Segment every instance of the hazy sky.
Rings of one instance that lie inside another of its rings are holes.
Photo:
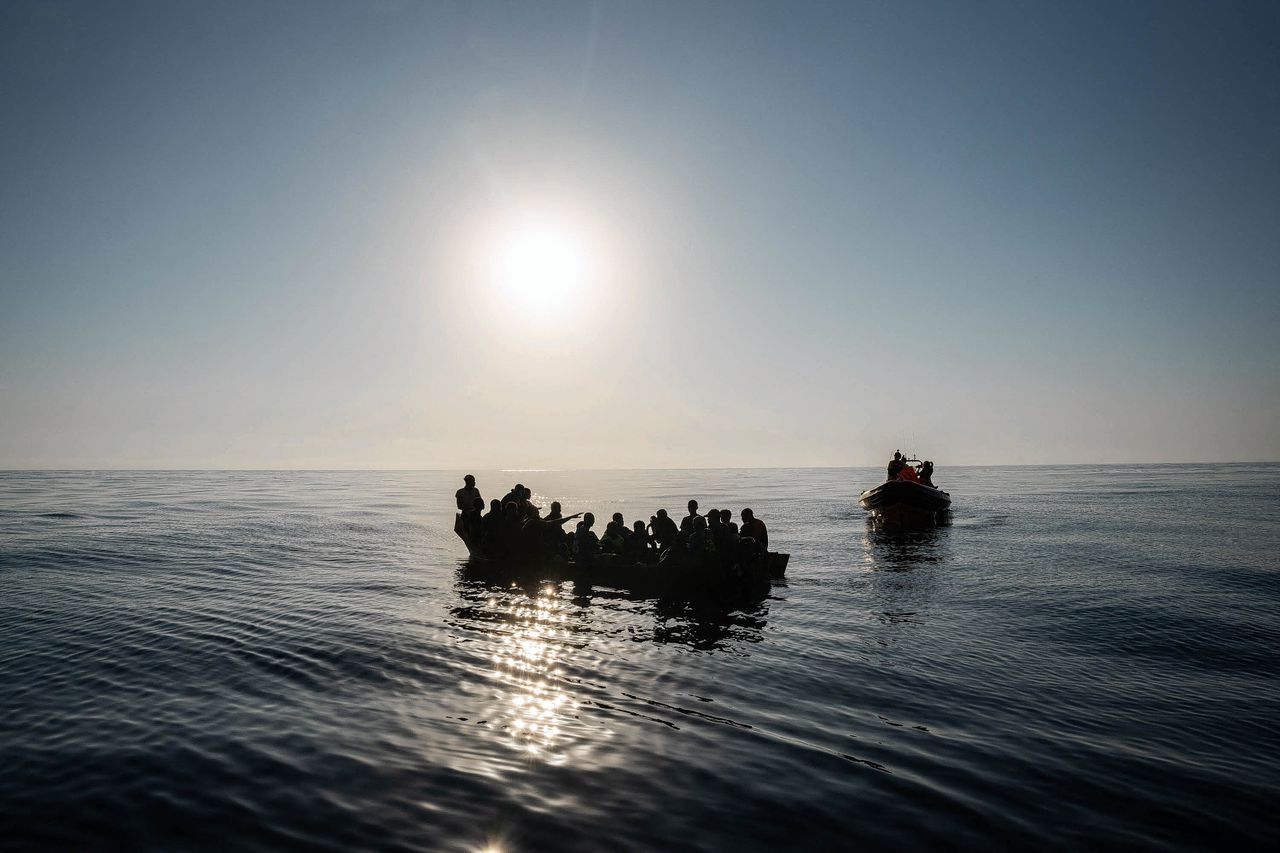
[[[899,446],[947,464],[1280,459],[1280,3],[805,3],[19,2],[0,3],[0,467],[645,467],[879,464]]]

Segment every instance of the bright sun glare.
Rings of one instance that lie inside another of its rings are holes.
[[[569,228],[552,222],[524,225],[512,231],[498,245],[493,272],[503,297],[522,308],[541,315],[563,309],[574,296],[584,289],[588,272],[588,256],[582,240]]]

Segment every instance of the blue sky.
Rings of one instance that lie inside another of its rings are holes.
[[[645,467],[875,464],[898,446],[950,463],[1280,460],[1280,8],[1273,4],[1083,3],[14,3],[0,14],[0,467]],[[551,221],[595,259],[580,292],[536,322],[484,273],[519,218]]]

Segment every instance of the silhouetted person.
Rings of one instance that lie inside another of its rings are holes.
[[[483,536],[486,541],[496,541],[499,535],[496,531],[501,522],[502,518],[501,503],[496,499],[490,501],[489,510],[481,519],[482,524]]]
[[[531,502],[533,495],[531,490],[526,486],[523,490],[523,497],[521,502],[522,514],[526,517],[536,519],[540,519],[542,508]]]
[[[697,513],[698,505],[697,500],[690,500],[688,503],[688,515],[681,520],[679,531],[681,535],[686,537],[692,534],[695,520],[702,517]]]
[[[481,495],[475,484],[475,479],[473,475],[467,474],[464,478],[464,487],[458,490],[455,494],[456,504],[459,512],[464,513],[470,512],[473,509],[476,499],[482,499]]]
[[[474,500],[471,510],[462,514],[463,523],[471,540],[477,543],[482,539],[484,530],[483,516],[485,505],[482,497],[477,496]]]
[[[665,509],[659,509],[652,523],[652,538],[660,548],[667,548],[674,544],[679,535],[679,531],[674,520],[669,517]]]
[[[580,516],[581,512],[567,517],[563,515],[560,502],[552,501],[547,517],[533,520],[542,530],[540,538],[544,546],[553,553],[568,556],[572,551],[572,546],[574,531],[570,530],[565,530],[563,526],[569,521]]]
[[[690,552],[699,553],[713,553],[715,549],[714,539],[708,527],[707,519],[702,516],[695,516],[691,524],[691,532],[688,539],[687,547]]]
[[[934,469],[934,465],[931,461],[925,460],[921,465],[919,471],[919,478],[922,483],[933,488],[932,474]]]
[[[893,480],[897,479],[898,474],[905,463],[900,451],[895,451],[894,457],[888,465],[887,474],[887,480]]]
[[[627,554],[638,563],[643,563],[648,561],[652,543],[643,521],[637,520],[634,525],[627,543]]]
[[[587,512],[576,527],[574,538],[574,554],[577,561],[589,565],[592,561],[599,548],[599,540],[597,536],[591,529],[595,519],[593,513]]]
[[[720,511],[721,517],[721,523],[729,529],[735,537],[739,534],[739,528],[737,524],[732,521],[732,514],[730,510],[725,509]]]
[[[724,533],[722,517],[718,509],[712,508],[705,515],[708,529],[717,550],[721,547]]]
[[[766,527],[763,522],[755,517],[751,509],[746,508],[741,511],[742,525],[739,532],[742,537],[750,537],[758,542],[764,550],[768,550],[768,535]]]
[[[518,503],[524,496],[525,487],[518,483],[502,499],[502,503],[504,507],[509,503]]]
[[[625,554],[630,531],[626,527],[622,513],[614,513],[611,520],[607,526],[601,541],[602,551],[618,554]]]
[[[518,504],[514,502],[507,502],[503,507],[502,521],[498,528],[500,532],[500,540],[509,550],[517,540],[521,525],[521,518]]]
[[[722,563],[726,567],[731,566],[738,559],[740,536],[738,526],[731,521],[731,511],[723,509],[720,513],[719,535],[716,541],[716,547]]]

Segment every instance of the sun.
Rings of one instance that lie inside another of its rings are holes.
[[[515,227],[499,241],[493,259],[493,272],[501,297],[517,308],[541,315],[564,309],[586,287],[589,270],[589,258],[585,242],[573,229],[556,222],[532,222]]]

